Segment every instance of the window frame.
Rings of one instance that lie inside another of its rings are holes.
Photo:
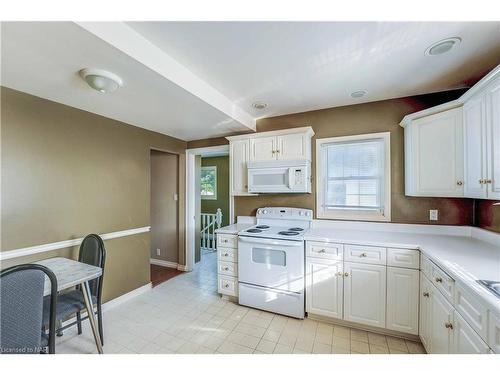
[[[217,167],[218,166],[215,165],[211,166],[201,166],[200,173],[200,195],[202,200],[217,200],[218,181],[217,180]],[[209,195],[203,195],[201,192],[201,171],[203,171],[204,170],[214,170],[215,172],[215,179],[214,194],[213,196]]]
[[[316,139],[316,173],[317,177],[316,184],[316,215],[318,219],[358,220],[359,221],[391,221],[391,167],[390,132],[381,132],[379,133],[374,133]],[[376,210],[358,209],[354,208],[350,209],[327,209],[324,207],[325,199],[325,180],[328,172],[327,168],[326,151],[322,146],[331,143],[343,143],[351,141],[366,141],[375,139],[382,139],[384,147],[384,188],[382,196],[380,198],[384,208],[382,212]]]

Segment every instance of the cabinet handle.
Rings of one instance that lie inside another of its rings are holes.
[[[430,296],[429,292],[423,292],[423,296],[425,297],[429,297]]]
[[[272,154],[275,154],[277,152],[274,150],[272,150]]]
[[[227,271],[230,269],[228,267],[224,267],[223,270]]]
[[[441,283],[443,282],[441,281],[443,281],[441,277],[436,277],[435,280],[436,282]]]
[[[322,250],[318,251],[318,253],[324,253],[327,251],[324,249],[320,249]]]
[[[348,277],[349,275],[348,271],[347,273],[346,271],[344,274],[345,277]]]
[[[460,186],[464,185],[463,184],[463,182],[461,181],[457,181],[457,185]]]
[[[225,284],[224,286],[225,288],[229,288],[229,284]]]
[[[453,329],[453,327],[452,323],[447,322],[446,324],[445,322],[445,327],[449,329]]]
[[[277,151],[275,152],[279,154],[280,152],[280,150],[275,150]]]
[[[481,185],[485,183],[485,180],[484,179],[480,179],[479,182]]]
[[[226,257],[230,255],[227,253],[224,254],[225,258]]]
[[[337,272],[335,275],[339,277],[343,275],[343,273],[341,272]]]
[[[486,184],[491,184],[492,182],[492,180],[490,179],[488,179],[486,180],[485,181]]]
[[[367,253],[363,252],[365,253],[361,253],[360,256],[361,257],[367,257]]]

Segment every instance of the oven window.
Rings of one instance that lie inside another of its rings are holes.
[[[266,264],[280,266],[286,267],[286,252],[281,250],[277,250],[258,248],[252,248],[252,261],[255,263]]]

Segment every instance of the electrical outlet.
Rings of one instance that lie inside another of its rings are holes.
[[[157,248],[156,251],[156,255],[159,256],[161,255],[161,249]]]
[[[429,210],[429,220],[433,221],[437,221],[438,219],[438,210]]]

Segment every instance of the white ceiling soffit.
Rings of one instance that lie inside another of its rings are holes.
[[[258,118],[440,91],[462,87],[495,67],[500,61],[500,22],[130,22],[129,25],[197,76],[209,83],[241,108]],[[427,56],[424,52],[431,44],[449,37],[460,37],[462,42],[448,53],[437,56]],[[369,94],[359,99],[351,98],[350,93],[365,89]],[[251,107],[256,101],[267,103],[267,107],[261,111]]]
[[[215,89],[196,76],[123,23],[87,23],[79,25],[71,22],[2,22],[1,39],[1,85],[144,128],[185,140],[215,137],[228,134],[255,129],[255,120]],[[113,72],[123,79],[125,85],[113,93],[103,94],[91,89],[78,75],[79,70],[86,67],[103,69]]]

